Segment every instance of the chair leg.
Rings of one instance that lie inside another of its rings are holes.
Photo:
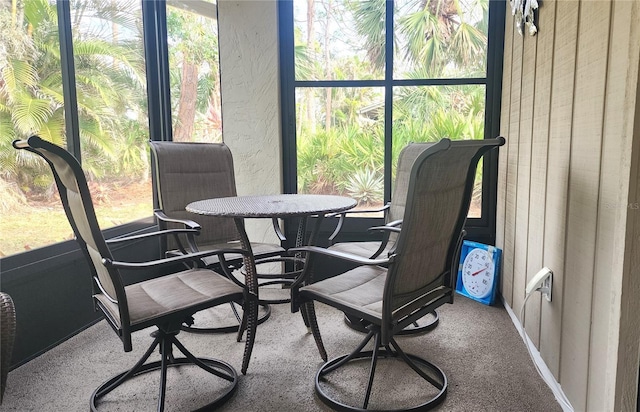
[[[383,409],[388,412],[411,411],[422,411],[431,409],[439,404],[445,399],[447,390],[447,378],[442,370],[428,361],[411,354],[406,354],[392,338],[389,345],[381,345],[379,328],[371,327],[368,333],[355,350],[348,354],[333,359],[325,363],[318,371],[315,378],[315,387],[316,393],[320,400],[334,410],[339,411],[371,411],[375,409],[368,409],[376,369],[379,358],[393,358],[404,362],[415,371],[420,378],[436,389],[437,393],[418,405],[399,409]],[[370,359],[369,373],[362,407],[344,403],[328,395],[322,386],[329,385],[335,390],[338,385],[335,381],[331,382],[327,375],[344,366],[351,361],[363,360]],[[374,338],[373,349],[365,351],[362,349]]]
[[[379,345],[380,347],[380,334],[375,334],[375,337],[371,362],[368,382],[367,387],[365,394],[365,398],[363,404],[363,409],[366,409],[368,405],[370,397],[377,364]]]
[[[177,332],[166,332],[159,330],[152,334],[154,341],[144,354],[131,369],[119,374],[100,385],[92,394],[90,400],[90,411],[97,411],[99,398],[100,399],[127,381],[145,373],[160,370],[160,380],[157,410],[163,412],[165,403],[167,372],[168,368],[189,365],[194,365],[228,382],[228,386],[223,389],[223,393],[217,398],[203,407],[203,409],[214,408],[221,405],[228,400],[237,388],[238,380],[237,374],[233,367],[227,363],[216,359],[197,358],[186,349],[176,338]],[[153,351],[160,345],[161,361],[145,363]],[[186,357],[180,358],[174,358],[173,351],[174,346]]]
[[[161,366],[160,370],[161,372],[159,394],[157,412],[164,412],[164,406],[166,394],[167,369],[172,357],[175,363],[175,358],[173,358],[172,351],[170,347],[172,342],[166,339],[162,339],[160,343],[161,362]]]

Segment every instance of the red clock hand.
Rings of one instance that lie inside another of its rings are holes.
[[[484,268],[482,269],[477,271],[471,274],[471,276],[475,276],[480,273],[486,270],[488,268]]]

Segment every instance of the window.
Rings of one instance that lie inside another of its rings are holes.
[[[45,139],[64,145],[65,118],[64,120],[61,75],[61,64],[59,51],[58,23],[55,17],[56,2],[33,2],[31,9],[13,11],[8,7],[0,6],[0,24],[3,28],[0,33],[0,128],[2,135],[0,142],[0,217],[0,256],[6,256],[70,238],[72,231],[64,215],[64,211],[53,202],[58,201],[51,174],[47,167],[28,153],[14,150],[10,143],[15,139],[27,137],[30,133],[39,132]],[[39,222],[50,221],[47,231],[43,231]]]
[[[3,219],[0,223],[0,252],[5,256],[74,238],[61,206],[50,171],[39,159],[11,148],[11,141],[37,134],[45,139],[69,148],[82,163],[87,175],[98,217],[103,229],[152,215],[152,199],[147,156],[148,124],[146,105],[146,84],[142,35],[142,19],[140,3],[134,0],[57,2],[34,0],[18,3],[18,8],[0,6],[0,18],[3,22],[2,40],[0,92],[0,120],[3,131],[2,155],[4,167],[0,181]],[[58,28],[58,14],[65,25]],[[47,230],[42,230],[42,222],[46,222]]]
[[[488,0],[396,0],[296,0],[280,3],[282,84],[283,88],[283,130],[285,153],[285,191],[290,192],[340,194],[358,199],[360,209],[368,209],[389,202],[398,154],[407,142],[434,142],[446,137],[453,139],[479,139],[497,136],[498,125],[500,85],[501,55],[500,19],[504,19],[500,5],[495,6]],[[496,155],[485,159],[478,169],[468,224],[479,228],[477,240],[491,241],[493,236]]]
[[[70,12],[75,74],[75,84],[79,129],[81,161],[86,174],[100,226],[105,229],[152,215],[152,193],[148,157],[149,124],[147,106],[141,6],[139,1],[133,0],[101,1],[70,2]]]
[[[199,1],[173,1],[167,4],[167,25],[173,128],[173,141],[222,142],[220,87],[218,47],[217,8],[215,2]]]
[[[72,239],[72,231],[61,207],[50,170],[34,157],[10,147],[13,139],[23,139],[35,134],[67,148],[78,158],[87,174],[98,219],[103,229],[114,228],[114,234],[150,226],[153,206],[148,140],[172,140],[172,134],[181,141],[221,141],[220,94],[217,36],[217,9],[215,3],[201,0],[179,1],[100,0],[74,1],[29,0],[17,3],[13,10],[10,2],[0,5],[0,24],[5,28],[0,33],[0,127],[4,136],[0,143],[0,215],[0,258]],[[42,222],[47,223],[47,230],[42,230]]]

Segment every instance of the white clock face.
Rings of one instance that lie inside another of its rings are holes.
[[[493,284],[495,268],[493,260],[490,253],[483,249],[475,248],[468,253],[464,260],[462,270],[462,281],[465,288],[470,295],[476,298],[483,298],[490,294]]]

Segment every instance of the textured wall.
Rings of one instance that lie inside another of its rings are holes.
[[[277,4],[275,0],[246,1],[221,0],[218,4],[223,140],[233,152],[238,194],[245,195],[282,193],[280,112],[277,23]],[[276,238],[269,221],[247,221],[247,231],[250,238],[256,241],[264,240],[276,242]]]
[[[577,411],[595,411],[632,410],[636,399],[640,336],[638,321],[640,290],[637,240],[639,231],[638,156],[640,142],[638,108],[638,79],[640,40],[640,4],[636,1],[546,0],[540,4],[538,36],[521,37],[515,30],[509,11],[506,25],[501,132],[509,142],[500,152],[497,244],[505,250],[501,291],[506,302],[518,314],[523,303],[525,283],[544,265],[554,270],[553,302],[549,303],[538,295],[529,300],[523,323],[529,336],[539,349],[542,357]]]

